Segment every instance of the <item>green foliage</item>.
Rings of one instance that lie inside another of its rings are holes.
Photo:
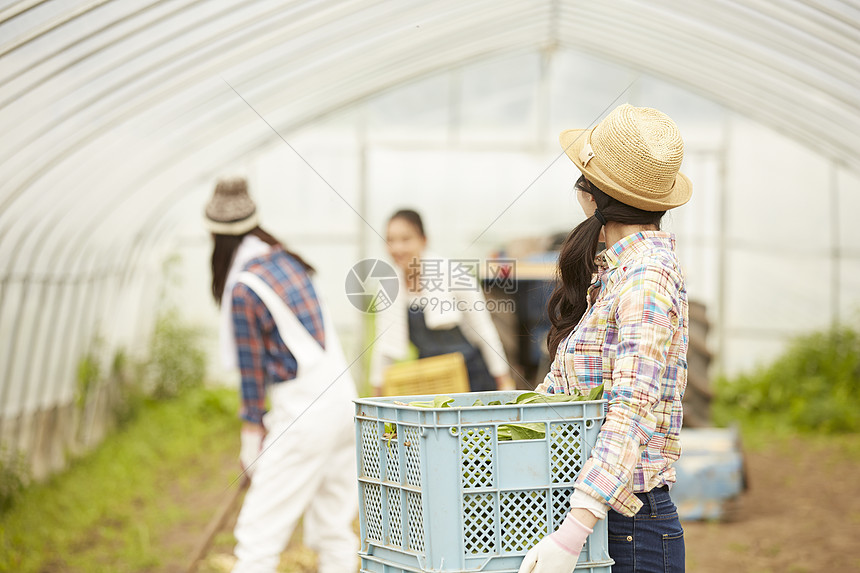
[[[153,396],[157,398],[165,398],[174,397],[186,390],[201,386],[205,377],[206,361],[205,354],[200,345],[201,334],[198,329],[183,324],[176,310],[170,310],[158,316],[150,347],[149,368],[154,381]]]
[[[436,395],[433,400],[427,401],[412,401],[407,404],[412,407],[431,408],[449,408],[454,401],[454,399],[448,396]]]
[[[5,448],[0,450],[0,515],[2,515],[10,509],[20,498],[29,479],[29,472],[25,457],[20,453],[9,453]]]
[[[525,392],[517,396],[515,400],[507,403],[521,404],[548,403],[566,402],[591,401],[602,399],[604,391],[604,384],[601,384],[591,389],[587,395],[570,394],[546,394],[535,392]]]
[[[497,431],[498,440],[503,441],[540,439],[544,439],[546,434],[546,425],[543,423],[510,423],[499,425]]]
[[[144,362],[130,359],[123,348],[118,348],[115,353],[110,372],[111,385],[115,391],[112,401],[112,408],[115,421],[119,427],[123,427],[136,417],[144,404],[146,397],[143,387],[146,366]]]
[[[719,379],[716,384],[716,393],[713,412],[715,422],[723,424],[738,420],[747,425],[766,425],[775,428],[830,434],[860,432],[860,333],[853,328],[840,327],[799,337],[792,342],[787,351],[770,365],[732,379]]]
[[[572,402],[601,400],[605,385],[601,384],[594,388],[586,395],[572,394],[547,394],[536,392],[524,392],[519,394],[505,404],[510,405],[518,405]],[[412,407],[431,408],[451,408],[455,399],[445,395],[435,395],[432,401],[413,401],[405,404]],[[492,401],[486,405],[478,398],[471,407],[492,406],[501,405],[500,400]]]
[[[192,392],[189,401],[194,412],[199,416],[205,419],[210,418],[219,418],[225,416],[230,416],[235,417],[237,410],[237,393],[233,391],[226,392],[222,391],[211,391]]]
[[[136,360],[129,357],[123,348],[117,348],[108,367],[101,366],[98,356],[104,343],[98,335],[89,351],[79,359],[76,372],[77,386],[76,403],[79,409],[85,408],[90,395],[101,383],[105,384],[115,421],[120,427],[133,420],[149,396],[158,399],[173,398],[190,389],[202,386],[205,376],[206,358],[200,342],[201,334],[197,329],[182,323],[179,313],[174,309],[161,313],[157,319],[146,360]]]
[[[101,368],[94,352],[89,352],[79,359],[76,372],[77,388],[76,403],[79,409],[84,408],[88,399],[89,394],[96,386],[101,376]]]
[[[45,482],[30,485],[12,509],[0,515],[0,572],[33,573],[52,571],[123,572],[127,573],[184,570],[187,564],[189,545],[196,543],[238,469],[232,462],[238,447],[237,393],[232,389],[209,390],[198,387],[173,400],[143,402],[140,414],[124,428],[110,435],[97,450],[73,463],[69,469]],[[171,542],[175,538],[185,538],[182,543]],[[222,405],[229,413],[220,412]]]

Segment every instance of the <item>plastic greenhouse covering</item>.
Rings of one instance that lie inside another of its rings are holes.
[[[575,169],[558,160],[557,132],[590,125],[622,101],[663,109],[678,122],[688,144],[684,167],[695,183],[694,200],[669,220],[689,275],[690,295],[705,302],[714,327],[713,346],[721,370],[739,371],[778,351],[790,335],[826,326],[856,312],[860,298],[860,230],[854,220],[860,200],[860,3],[831,0],[732,1],[418,0],[292,1],[264,0],[23,0],[0,2],[0,442],[16,449],[50,451],[44,469],[60,456],[44,423],[99,425],[69,413],[77,395],[76,371],[83,356],[96,351],[107,363],[118,349],[142,352],[167,292],[191,322],[204,325],[213,354],[217,315],[208,297],[208,238],[201,224],[202,208],[218,175],[246,174],[265,222],[317,265],[350,355],[361,352],[363,321],[343,296],[343,278],[350,265],[367,256],[384,256],[383,223],[400,206],[415,205],[425,214],[434,248],[445,253],[482,257],[510,238],[568,230],[582,218],[571,192]],[[171,259],[179,279],[172,285],[163,269]],[[213,362],[212,377],[228,379]]]

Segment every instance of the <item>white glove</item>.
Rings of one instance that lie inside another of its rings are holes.
[[[265,434],[262,429],[257,429],[243,428],[240,434],[240,453],[239,458],[241,466],[246,475],[250,478],[256,466],[255,462],[260,455]]]
[[[564,521],[557,531],[545,537],[527,553],[517,573],[571,573],[575,567],[582,549],[588,536],[594,530],[585,526],[569,513]]]

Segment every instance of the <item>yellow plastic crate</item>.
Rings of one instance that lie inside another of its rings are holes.
[[[383,377],[383,394],[387,396],[401,396],[435,394],[465,393],[470,391],[468,376],[465,361],[461,353],[451,353],[395,364],[388,368]]]

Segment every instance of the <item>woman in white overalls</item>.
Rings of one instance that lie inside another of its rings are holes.
[[[256,209],[243,179],[220,180],[206,209],[207,225],[214,236],[212,293],[222,309],[221,344],[225,364],[241,369],[242,426],[240,459],[243,469],[252,480],[234,531],[237,540],[235,572],[273,573],[299,518],[304,514],[304,542],[319,553],[319,573],[350,573],[356,571],[358,543],[352,525],[357,513],[357,497],[352,400],[357,394],[335,330],[309,275],[314,269],[257,226]],[[270,409],[264,407],[268,396]]]

